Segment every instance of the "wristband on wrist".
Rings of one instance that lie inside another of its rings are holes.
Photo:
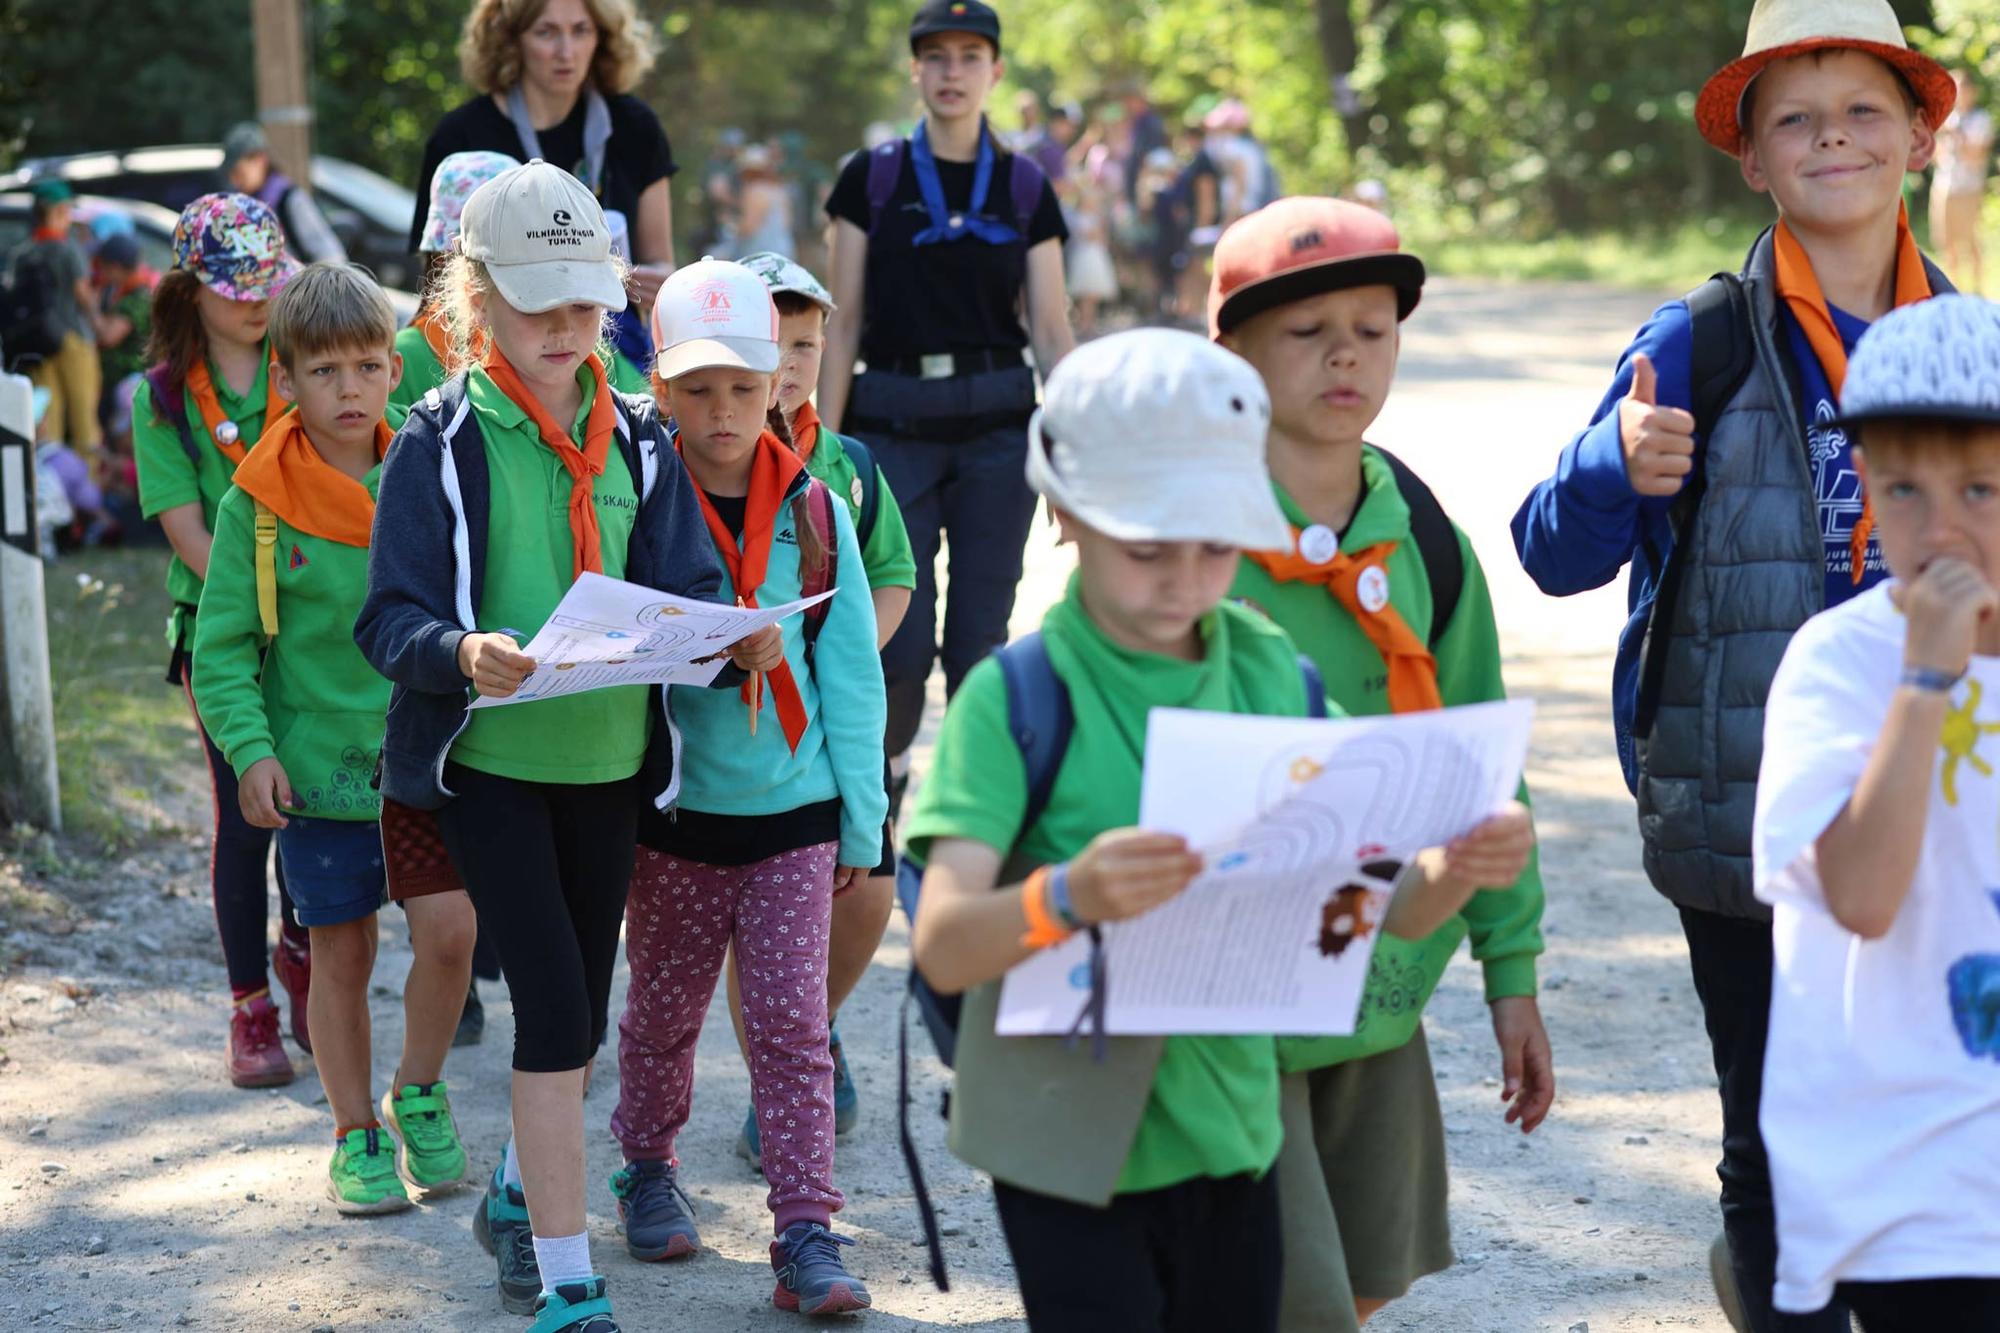
[[[1068,863],[1064,861],[1049,868],[1049,903],[1052,914],[1064,928],[1072,933],[1085,928],[1086,924],[1075,911],[1070,895]]]
[[[1905,665],[1900,678],[1900,685],[1927,693],[1948,694],[1967,674],[1963,669],[1954,674],[1929,667]]]
[[[1049,888],[1050,870],[1045,867],[1034,871],[1022,885],[1021,900],[1027,930],[1020,940],[1024,947],[1038,951],[1063,943],[1072,934],[1056,920],[1051,909]]]

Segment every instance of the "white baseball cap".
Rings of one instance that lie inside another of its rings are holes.
[[[540,313],[568,303],[584,303],[621,311],[628,303],[612,248],[612,235],[598,201],[576,177],[538,158],[501,173],[477,188],[465,202],[460,221],[459,248],[468,258],[484,264],[503,300],[521,313]]]
[[[1261,376],[1246,360],[1195,333],[1143,327],[1085,343],[1062,360],[1046,382],[1043,405],[1031,420],[1026,471],[1030,486],[1089,526],[1120,541],[1215,541],[1253,550],[1290,549],[1293,534],[1275,498],[1265,458],[1272,409]]]
[[[740,264],[710,257],[676,270],[662,285],[653,308],[652,333],[659,352],[655,373],[666,382],[704,368],[730,368],[770,374],[779,368],[778,313],[769,289],[758,275]]]
[[[737,262],[758,275],[766,284],[774,296],[781,293],[793,293],[813,302],[830,314],[837,308],[829,291],[811,272],[794,260],[775,252],[765,251],[742,257]]]
[[[1883,419],[1921,419],[2000,423],[2000,305],[1972,295],[1945,295],[1895,309],[1874,323],[1858,342],[1842,387],[1840,414],[1835,424],[1852,427]]]

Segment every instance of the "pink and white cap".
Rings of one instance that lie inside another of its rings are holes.
[[[779,315],[768,286],[756,272],[734,262],[706,258],[675,271],[661,287],[652,312],[652,332],[658,355],[655,373],[666,382],[698,370],[712,368],[742,369],[758,373],[774,373],[780,364]]]

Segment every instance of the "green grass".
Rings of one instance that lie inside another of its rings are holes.
[[[1743,224],[1720,227],[1690,225],[1670,231],[1650,234],[1613,232],[1570,234],[1535,241],[1472,235],[1408,234],[1405,246],[1422,256],[1431,271],[1445,275],[1521,281],[1574,281],[1645,290],[1690,288],[1714,272],[1738,269],[1759,228]]]

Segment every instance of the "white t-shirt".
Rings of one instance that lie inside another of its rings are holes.
[[[1933,188],[1947,194],[1974,193],[1983,192],[1988,173],[1988,159],[1993,150],[1995,134],[1993,119],[1984,108],[1974,108],[1968,112],[1953,111],[1940,128],[1939,135],[1940,142]]]
[[[1877,741],[1901,672],[1904,624],[1885,583],[1806,623],[1788,648],[1769,695],[1754,836],[1756,894],[1774,906],[1775,977],[1760,1119],[1773,1179],[1779,1249],[1775,1305],[1794,1314],[1819,1310],[1837,1282],[2000,1275],[2000,887],[2000,658],[1978,658],[1952,697],[1953,716],[1935,774],[1919,864],[1908,896],[1887,935],[1869,942],[1841,927],[1826,906],[1814,844],[1846,806]]]

